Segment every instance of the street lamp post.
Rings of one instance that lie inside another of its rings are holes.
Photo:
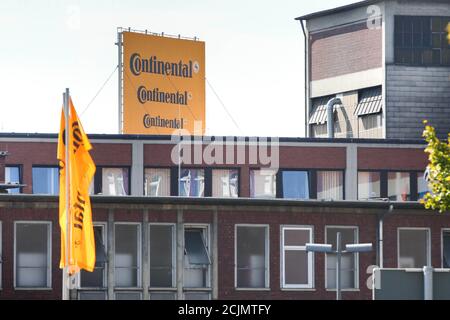
[[[345,246],[345,250],[342,250],[341,233],[337,231],[336,240],[336,250],[333,250],[331,244],[306,243],[306,250],[310,252],[331,253],[336,254],[336,300],[341,300],[341,260],[342,254],[351,253],[368,252],[372,250],[372,243],[358,244],[348,244]]]

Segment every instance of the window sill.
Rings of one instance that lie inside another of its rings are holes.
[[[160,292],[164,291],[171,292],[176,292],[177,290],[177,288],[171,287],[151,287],[147,289],[149,290],[147,291],[152,292],[156,292],[156,291]]]
[[[40,288],[34,287],[14,287],[14,290],[17,291],[51,291],[54,289],[52,288],[44,287]]]
[[[316,290],[316,288],[281,288],[281,291],[300,291],[311,292],[315,292]]]
[[[208,287],[192,287],[194,288],[187,287],[183,287],[183,290],[184,292],[189,291],[193,292],[194,291],[204,292],[208,291],[206,292],[211,292],[212,290],[212,288]]]
[[[270,288],[235,288],[236,291],[269,291],[272,289]]]
[[[341,292],[359,292],[360,290],[359,288],[356,288],[352,289],[341,289]],[[336,289],[326,289],[327,292],[336,292]]]
[[[114,287],[114,291],[143,291],[143,288],[139,287]]]

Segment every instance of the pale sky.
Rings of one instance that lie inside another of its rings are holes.
[[[54,133],[58,131],[63,90],[69,87],[76,109],[80,115],[117,65],[117,48],[114,44],[117,36],[117,27],[130,27],[134,29],[192,37],[196,36],[206,43],[206,76],[242,130],[237,129],[209,87],[206,85],[206,135],[230,135],[304,137],[304,74],[303,37],[300,25],[294,18],[312,12],[348,4],[358,0],[281,0],[277,1],[255,0],[224,0],[220,1],[182,0],[101,0],[97,1],[77,0],[0,0],[0,97],[0,132],[29,132]],[[80,118],[87,133],[118,133],[118,108],[117,103],[118,79],[117,71],[87,110]]]

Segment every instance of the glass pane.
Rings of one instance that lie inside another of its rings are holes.
[[[33,167],[32,170],[32,174],[33,194],[50,194],[55,195],[59,194],[59,172],[57,167],[53,168]]]
[[[102,168],[102,195],[121,196],[129,194],[128,190],[129,180],[128,168]]]
[[[239,183],[239,177],[238,170],[212,170],[212,197],[229,197],[236,198],[238,197]]]
[[[183,295],[185,296],[185,300],[210,300],[210,295],[209,293],[197,292],[187,292]]]
[[[210,262],[203,238],[203,234],[202,230],[196,229],[198,230],[185,230],[185,248],[188,260],[190,264],[199,264],[201,265],[210,264]]]
[[[433,65],[435,65],[436,66],[441,64],[441,49],[433,49],[432,53],[433,57]]]
[[[115,295],[115,300],[141,300],[141,294],[137,292],[116,292]]]
[[[47,287],[48,252],[48,225],[44,224],[36,224],[21,223],[16,225],[16,283],[17,287]]]
[[[237,237],[236,241],[237,251],[237,287],[252,288],[262,288],[266,287],[265,279],[266,265],[266,227],[247,227],[241,226],[237,228]]]
[[[354,267],[355,265],[354,254],[344,254],[341,258],[341,289],[350,289],[355,288],[355,271]],[[327,268],[327,283],[326,285],[327,289],[336,289],[336,254],[327,254],[326,258]]]
[[[422,268],[428,264],[427,254],[428,240],[428,230],[399,230],[399,268]]]
[[[94,236],[95,240],[96,260],[94,272],[90,272],[83,270],[80,271],[80,283],[81,287],[98,287],[102,288],[105,287],[104,280],[103,282],[105,269],[104,266],[107,261],[106,256],[106,251],[103,242],[104,242],[103,233],[103,227],[98,225],[94,227]]]
[[[10,167],[5,167],[5,183],[10,184],[20,184],[20,168],[17,166],[8,166]],[[20,193],[20,188],[13,188],[11,189],[7,189],[8,193],[12,194],[16,194]]]
[[[285,268],[284,272],[285,276],[285,283],[288,285],[308,284],[308,255],[309,255],[306,251],[294,250],[285,250]]]
[[[79,300],[106,300],[106,293],[104,292],[79,292]]]
[[[324,199],[343,200],[343,171],[317,171],[317,199]]]
[[[175,300],[175,293],[169,292],[154,292],[150,293],[150,300]]]
[[[81,270],[80,275],[80,283],[81,287],[86,288],[94,288],[94,287],[98,288],[103,288],[104,286],[103,280],[104,276],[104,269],[103,267],[101,268],[95,268],[93,272],[89,272],[84,270]]]
[[[283,198],[300,199],[309,199],[309,189],[308,172],[304,171],[282,171],[283,191]]]
[[[150,225],[150,287],[172,287],[173,285],[172,281],[173,277],[173,226],[165,225]]]
[[[388,172],[388,196],[390,200],[395,201],[410,201],[410,177],[409,173],[405,172]]]
[[[443,267],[446,268],[450,268],[450,231],[444,231],[443,234]]]
[[[179,195],[186,197],[204,197],[205,182],[204,169],[182,169],[181,171],[179,185]]]
[[[443,31],[443,28],[441,28],[441,18],[439,17],[434,17],[436,18],[432,18],[432,31],[435,32],[439,32]]]
[[[310,230],[302,229],[284,229],[284,245],[287,246],[305,246],[305,244],[310,242]]]
[[[341,240],[342,250],[346,249],[345,248],[345,245],[349,244],[353,244],[356,243],[355,235],[356,233],[356,228],[336,228],[332,227],[334,228],[327,228],[326,231],[326,239],[327,243],[332,245],[334,251],[335,249],[336,251],[336,243],[337,233],[340,232],[341,234]]]
[[[380,198],[380,172],[358,172],[358,200],[364,200],[376,198]]]
[[[431,191],[428,184],[428,181],[425,180],[425,177],[423,173],[421,175],[419,172],[417,180],[418,192],[418,199],[422,199],[425,195],[427,192]]]
[[[145,169],[145,195],[150,196],[170,196],[170,169],[152,168],[148,168],[150,169]]]
[[[133,287],[137,286],[138,258],[138,225],[131,225],[117,224],[115,227],[115,268],[116,286],[127,287]]]
[[[276,171],[272,170],[250,170],[250,196],[256,198],[276,198]]]

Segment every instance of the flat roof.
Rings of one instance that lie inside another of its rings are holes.
[[[197,141],[201,140],[206,141],[220,141],[224,140],[229,141],[240,141],[251,142],[256,140],[270,143],[276,139],[280,142],[287,143],[337,143],[374,144],[385,144],[426,145],[425,141],[421,139],[372,139],[350,138],[314,138],[292,137],[282,137],[232,136],[190,136],[191,141]],[[117,134],[88,134],[89,139],[94,140],[120,140],[159,141],[171,141],[173,137],[169,135]],[[16,133],[0,132],[0,139],[4,138],[31,139],[53,139],[57,140],[59,134],[53,133]],[[183,135],[183,140],[186,141],[187,137]]]
[[[310,19],[328,15],[332,14],[346,11],[350,10],[364,6],[369,5],[383,1],[381,0],[365,0],[347,5],[334,8],[320,11],[308,14],[295,18],[295,20],[310,20]]]

